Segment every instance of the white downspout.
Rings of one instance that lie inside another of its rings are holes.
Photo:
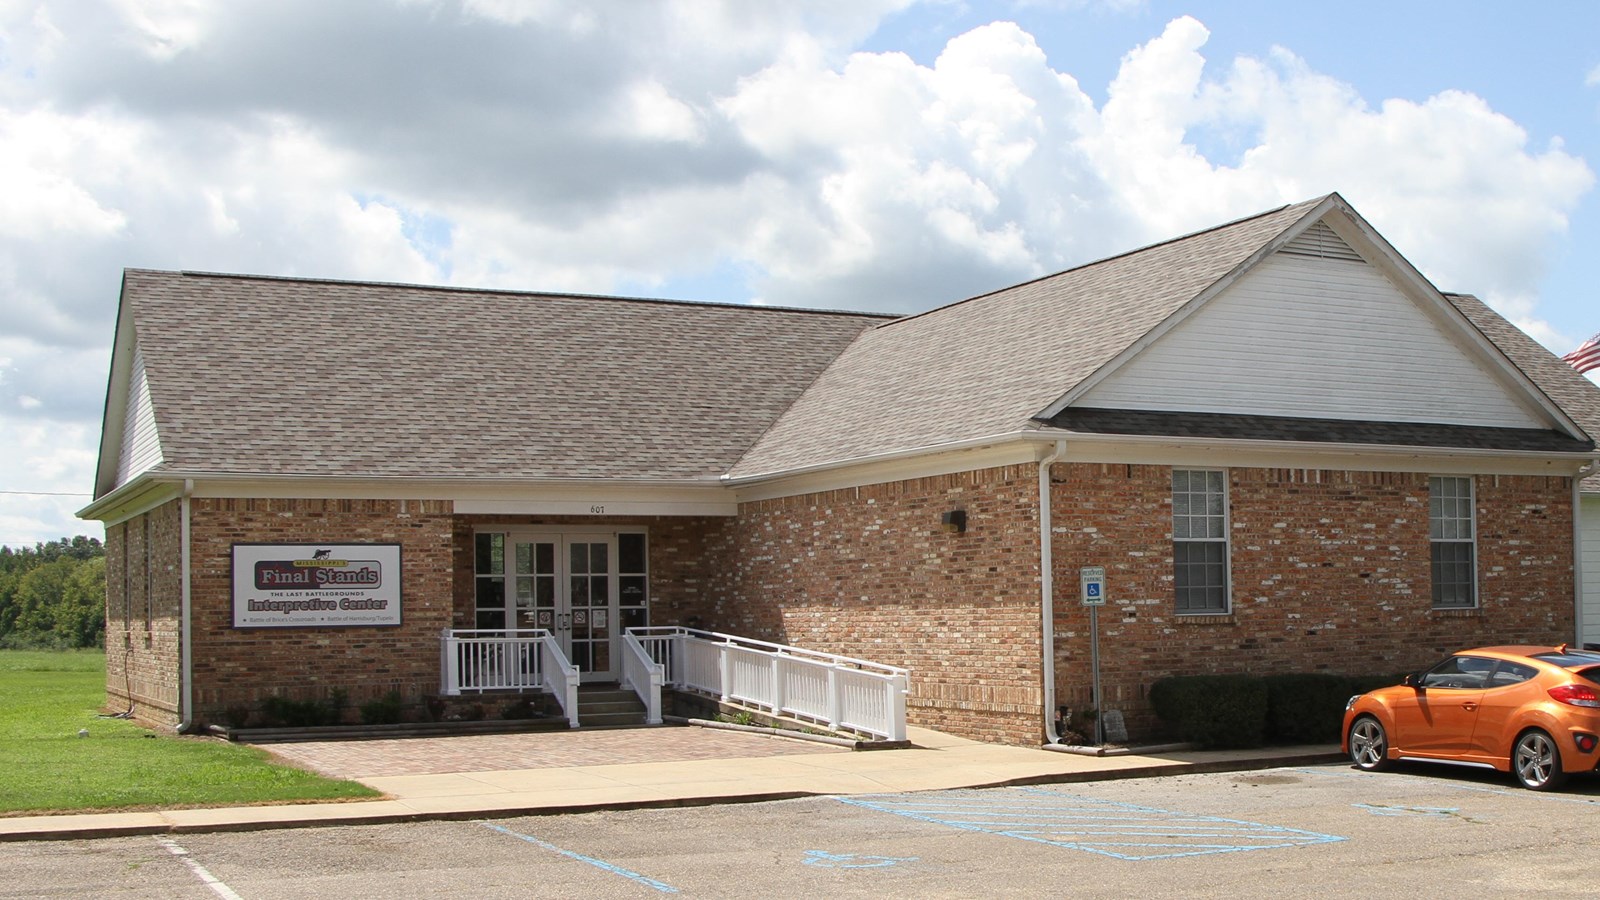
[[[1054,606],[1052,540],[1053,519],[1051,509],[1050,469],[1053,464],[1065,454],[1066,442],[1057,440],[1053,451],[1039,462],[1039,492],[1042,652],[1043,700],[1044,730],[1048,743],[1056,743],[1061,737],[1055,730],[1054,719],[1056,702],[1054,644]]]
[[[1581,482],[1595,472],[1600,463],[1589,463],[1581,468],[1573,478],[1572,496],[1573,516],[1573,567],[1575,599],[1575,646],[1583,648],[1585,631],[1584,612],[1583,546],[1583,527]]]
[[[185,479],[180,500],[181,583],[180,628],[180,721],[177,727],[178,733],[191,733],[195,727],[193,705],[192,661],[192,604],[191,499],[194,488],[193,479]]]

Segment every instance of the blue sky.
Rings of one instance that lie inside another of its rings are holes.
[[[1338,190],[1440,288],[1476,293],[1558,353],[1599,331],[1596,174],[1600,152],[1600,4],[1451,2],[1305,4],[1080,0],[1013,2],[827,0],[805,3],[462,0],[0,0],[0,433],[0,543],[14,546],[99,528],[71,517],[91,487],[121,268],[138,266],[913,312],[1265,209]]]

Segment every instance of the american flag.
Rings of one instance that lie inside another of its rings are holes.
[[[1561,358],[1567,362],[1581,374],[1600,367],[1600,333],[1597,334],[1566,355]]]

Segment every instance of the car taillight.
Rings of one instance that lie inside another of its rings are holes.
[[[1566,684],[1549,689],[1548,693],[1555,700],[1571,705],[1583,707],[1600,708],[1600,694],[1593,689],[1585,686],[1573,684]]]

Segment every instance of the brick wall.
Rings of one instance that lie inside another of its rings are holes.
[[[1227,616],[1174,615],[1169,467],[1073,464],[1053,467],[1058,700],[1075,708],[1091,705],[1088,616],[1077,600],[1079,566],[1105,565],[1109,603],[1099,612],[1102,687],[1106,707],[1123,710],[1132,733],[1149,735],[1157,727],[1145,700],[1150,684],[1168,674],[1313,672],[1384,675],[1418,668],[1457,648],[1497,643],[1558,643],[1574,633],[1570,480],[1566,478],[1477,476],[1479,610],[1445,611],[1432,609],[1427,474],[1281,469],[1234,469],[1229,472],[1232,608]]]
[[[1042,739],[1036,468],[1015,466],[743,504],[737,522],[706,540],[711,559],[727,564],[714,581],[714,603],[703,613],[710,628],[910,668],[909,721],[982,740],[1033,745]],[[963,508],[969,518],[965,534],[944,533],[939,526],[942,512]]]
[[[179,719],[179,618],[181,610],[181,529],[179,501],[174,501],[106,529],[107,628],[106,633],[107,710],[120,712],[132,709],[136,719],[151,725],[174,725]]]
[[[452,624],[451,504],[447,501],[268,499],[196,499],[192,501],[194,703],[197,718],[210,722],[228,722],[231,710],[257,709],[267,696],[320,701],[336,690],[346,691],[350,717],[360,705],[395,691],[413,705],[439,689],[439,633]],[[399,543],[402,551],[402,625],[395,627],[233,629],[231,620],[231,548],[234,543]]]

